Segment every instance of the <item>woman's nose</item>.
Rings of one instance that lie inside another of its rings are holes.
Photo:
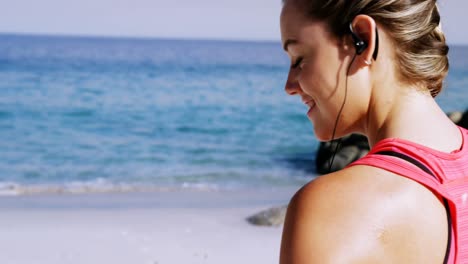
[[[297,94],[300,90],[301,89],[296,77],[295,71],[294,69],[290,69],[287,80],[285,86],[285,90],[289,95],[293,95]]]

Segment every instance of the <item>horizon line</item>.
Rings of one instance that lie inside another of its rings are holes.
[[[20,36],[18,37],[26,36],[35,37],[70,38],[80,38],[103,39],[119,39],[148,40],[189,41],[194,41],[235,42],[267,43],[280,43],[280,40],[266,39],[260,39],[238,38],[227,38],[205,37],[188,37],[156,36],[122,35],[114,35],[110,34],[108,35],[86,34],[63,33],[21,32],[12,32],[0,31],[0,36]]]
[[[238,42],[261,43],[281,43],[280,39],[276,40],[272,39],[260,39],[238,38],[228,38],[206,37],[188,37],[166,36],[154,36],[132,35],[115,35],[111,34],[107,35],[90,34],[58,33],[30,32],[16,32],[0,31],[0,36],[26,36],[35,37],[68,38],[82,38],[99,39],[103,39],[140,40],[156,40],[179,41],[202,41],[225,42]],[[466,43],[452,43],[447,40],[447,45],[452,46],[468,46],[468,42]]]

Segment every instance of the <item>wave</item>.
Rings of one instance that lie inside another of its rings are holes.
[[[101,179],[89,182],[75,182],[59,184],[60,183],[40,184],[23,184],[15,182],[0,182],[0,196],[18,196],[29,195],[52,194],[78,194],[101,193],[119,193],[142,192],[158,192],[175,191],[185,189],[200,191],[219,191],[221,188],[216,184],[194,183],[183,183],[177,186],[167,186],[144,183],[139,184],[131,183],[111,183]]]

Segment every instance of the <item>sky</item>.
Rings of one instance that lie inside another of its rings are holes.
[[[116,36],[197,39],[269,40],[280,41],[279,26],[279,16],[281,9],[281,0],[106,0],[0,0],[0,32],[7,33],[23,33],[73,35]],[[450,44],[468,44],[468,0],[439,0],[442,12],[442,23],[444,31]]]

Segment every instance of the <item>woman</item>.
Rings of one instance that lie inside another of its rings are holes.
[[[309,183],[295,194],[289,205],[283,233],[280,260],[281,264],[327,263],[468,263],[468,209],[463,206],[468,200],[468,147],[462,143],[468,139],[468,131],[456,126],[437,105],[434,98],[440,91],[448,70],[447,47],[440,25],[440,18],[435,0],[285,0],[280,20],[283,46],[292,62],[285,89],[288,94],[298,96],[310,108],[307,115],[313,124],[316,137],[324,142],[356,132],[366,135],[372,148],[369,154],[342,170],[321,177]]]

